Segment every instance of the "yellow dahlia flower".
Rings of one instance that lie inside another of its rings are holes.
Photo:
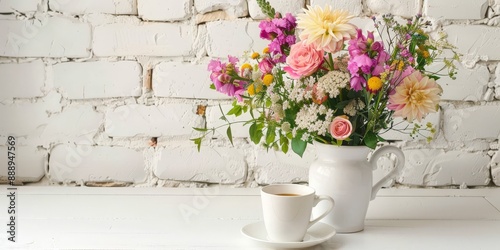
[[[435,80],[428,77],[423,77],[419,71],[415,71],[404,79],[395,89],[395,92],[389,96],[389,103],[387,107],[392,110],[395,110],[394,116],[401,116],[411,122],[415,119],[419,121],[429,113],[438,111],[437,110],[440,99],[440,95],[442,91],[441,87],[435,82]]]
[[[334,10],[329,6],[322,8],[318,6],[313,6],[315,7],[308,6],[308,9],[304,9],[305,13],[299,14],[297,20],[297,27],[303,30],[300,35],[300,40],[306,40],[308,44],[314,44],[315,48],[319,50],[322,50],[333,53],[341,50],[345,41],[349,40],[356,36],[356,31],[357,27],[355,25],[348,23],[353,17],[346,10]]]

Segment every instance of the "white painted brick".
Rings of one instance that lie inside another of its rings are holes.
[[[8,135],[10,134],[18,136],[26,136],[34,134],[39,134],[42,132],[48,121],[48,116],[46,108],[43,104],[37,103],[24,103],[22,104],[0,105],[0,113],[2,116],[2,122],[0,122],[0,133],[3,135]]]
[[[421,13],[419,0],[367,0],[366,3],[368,8],[373,12],[381,14],[388,14],[388,13],[399,16],[410,17],[415,15]]]
[[[500,134],[500,106],[487,105],[483,106],[477,106],[459,109],[446,109],[444,115],[444,123],[443,127],[445,138],[449,141],[468,141],[476,139],[498,139]]]
[[[446,76],[441,77],[437,82],[442,88],[443,90],[442,100],[473,101],[481,101],[485,93],[490,75],[488,68],[482,65],[477,65],[472,69],[464,68],[461,64],[457,64],[457,70],[456,81]],[[442,68],[444,64],[438,63],[440,64],[435,64],[428,68],[429,71],[435,71]],[[441,73],[447,73],[446,70]]]
[[[252,119],[252,118],[248,112],[236,117],[234,115],[225,115],[229,122],[240,122],[235,124],[231,125],[231,129],[233,137],[237,137],[244,138],[249,137],[249,129],[250,125],[245,126],[240,121],[248,121]],[[207,127],[210,128],[219,127],[228,123],[222,120],[221,121],[222,114],[220,109],[218,105],[208,106],[206,111],[207,113]],[[226,131],[228,127],[223,127],[215,132],[214,137],[219,138],[227,138]],[[227,114],[232,107],[232,105],[221,105],[222,111]]]
[[[232,148],[214,147],[216,148],[203,147],[199,153],[195,147],[182,147],[173,149],[164,149],[161,153],[161,157],[155,170],[154,174],[161,179],[165,179],[183,181],[195,181],[215,183],[226,184],[235,184],[244,182],[246,175],[247,167],[242,150]]]
[[[194,111],[194,106],[190,104],[165,104],[160,106],[129,105],[118,107],[106,113],[105,131],[107,135],[114,137],[130,137],[139,135],[156,137],[163,136],[167,136],[190,135],[193,131],[195,121],[198,117]]]
[[[43,20],[0,20],[0,55],[15,57],[88,57],[90,48],[91,31],[90,24],[82,23],[76,19],[64,17],[50,17]]]
[[[495,81],[497,88],[498,89],[500,89],[500,88],[497,87],[500,86],[500,65],[497,65],[495,73],[496,78]]]
[[[280,12],[283,16],[287,13],[291,13],[295,15],[302,12],[302,10],[305,6],[305,0],[298,0],[294,1],[284,0],[269,0],[269,2],[276,12]],[[248,7],[250,16],[254,19],[263,19],[268,18],[261,10],[256,0],[248,0]]]
[[[87,181],[98,182],[109,181],[132,182],[136,183],[145,182],[147,175],[144,165],[143,153],[132,149],[119,147],[99,146],[81,145],[59,144],[52,149],[50,153],[49,168],[49,175],[51,180],[59,182],[76,181],[74,182]]]
[[[70,14],[76,15],[81,14],[98,13],[117,14],[130,14],[132,15],[137,14],[137,7],[136,0],[122,0],[118,1],[114,0],[49,0],[49,6],[51,10],[57,11]]]
[[[21,98],[30,98],[43,96],[42,87],[43,89],[46,74],[45,71],[45,66],[42,60],[37,60],[29,63],[13,64],[0,64],[0,75],[3,79],[0,83],[0,100],[4,99]]]
[[[228,99],[231,98],[210,88],[211,81],[210,81],[206,63],[202,64],[196,64],[180,62],[163,62],[156,66],[153,71],[153,90],[156,96],[163,97],[188,98],[215,99]]]
[[[196,35],[196,28],[185,24],[157,23],[143,23],[139,25],[118,23],[94,27],[93,51],[96,56],[124,56],[133,55],[156,56],[188,56],[192,54],[192,48]]]
[[[457,47],[459,53],[463,54],[463,60],[500,60],[500,43],[495,42],[500,40],[500,29],[497,27],[491,27],[483,25],[451,25],[444,27],[444,31],[448,34],[448,41]]]
[[[352,19],[351,19],[350,23],[353,24],[358,27],[358,28],[363,30],[363,32],[371,31],[374,32],[375,37],[376,40],[381,40],[379,34],[378,36],[378,32],[375,32],[376,30],[374,25],[374,21],[370,18],[366,17],[356,17]]]
[[[54,76],[54,86],[61,89],[69,99],[79,99],[102,98],[119,97],[140,96],[142,87],[142,69],[140,63],[133,61],[109,62],[74,62],[57,64],[53,66]]]
[[[413,139],[409,133],[413,130],[414,124],[418,124],[424,127],[428,122],[432,123],[436,130],[436,134],[440,133],[439,132],[440,112],[435,113],[431,113],[426,116],[421,122],[415,121],[411,124],[399,117],[394,117],[394,128],[384,133],[380,134],[384,139],[389,140],[403,140],[407,141],[418,140],[426,140],[426,137],[431,136],[431,132],[422,130],[419,132],[423,135],[418,135]]]
[[[50,142],[55,143],[65,143],[90,144],[94,144],[93,138],[98,131],[99,127],[104,123],[104,115],[95,111],[91,105],[84,105],[82,106],[73,106],[67,107],[60,113],[52,115],[49,120],[41,135],[43,143],[47,144]]]
[[[492,158],[491,165],[491,169],[492,181],[493,181],[495,185],[500,186],[500,151],[496,151]]]
[[[336,9],[343,9],[347,10],[353,15],[360,15],[363,9],[363,5],[361,0],[310,0],[311,6],[318,5],[322,7],[326,6],[324,5],[329,5]]]
[[[472,0],[467,1],[447,0],[424,0],[424,11],[425,15],[435,18],[454,19],[482,19],[486,17],[486,11],[488,7],[488,0]]]
[[[224,10],[229,16],[236,17],[244,17],[248,15],[248,9],[246,0],[194,0],[194,6],[198,13],[203,13],[212,12],[218,10]]]
[[[404,150],[406,160],[405,167],[399,178],[400,183],[409,185],[428,186],[443,186],[452,185],[483,186],[488,185],[490,181],[490,175],[488,166],[490,162],[490,158],[486,153],[482,152],[447,151],[436,149],[416,149],[414,150]]]
[[[302,158],[291,151],[286,154],[280,151],[275,151],[271,149],[268,151],[265,149],[259,148],[256,153],[255,174],[255,181],[260,184],[287,183],[308,182],[309,167],[316,157],[316,153],[312,145],[309,144]]]
[[[39,149],[35,146],[16,146],[14,153],[15,153],[16,180],[24,182],[37,182],[41,180],[45,174],[45,166],[47,159],[47,155],[45,150]],[[3,142],[1,147],[0,145],[0,180],[5,181],[7,180],[8,162],[7,146],[2,146],[7,144]]]
[[[1,1],[0,2],[0,13],[13,13],[14,11],[26,13],[24,12],[33,12],[37,11],[37,8],[41,1],[42,0],[3,0]]]
[[[208,55],[212,57],[218,57],[227,58],[227,55],[232,55],[238,57],[246,51],[253,51],[251,50],[260,51],[268,45],[269,41],[259,38],[260,30],[258,27],[259,22],[249,22],[242,20],[237,20],[235,21],[220,21],[207,23],[208,38],[207,47]]]
[[[185,20],[191,16],[191,10],[192,0],[138,0],[138,9],[139,17],[145,20],[168,21],[172,21]]]

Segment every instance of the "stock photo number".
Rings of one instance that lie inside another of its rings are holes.
[[[16,138],[12,136],[9,136],[8,139],[7,143],[8,151],[7,159],[8,171],[8,180],[11,186],[13,186],[15,181],[16,167],[16,160],[15,162],[16,156],[16,152],[15,154],[16,148]]]

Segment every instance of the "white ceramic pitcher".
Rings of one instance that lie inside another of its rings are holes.
[[[350,233],[360,231],[364,229],[364,222],[369,202],[375,198],[377,193],[386,182],[397,175],[404,165],[405,159],[403,152],[399,148],[392,146],[384,146],[375,151],[368,162],[367,157],[371,149],[364,146],[340,146],[315,143],[317,151],[317,159],[312,163],[309,174],[309,186],[313,187],[318,195],[327,195],[333,198],[336,204],[331,213],[321,220],[323,222],[331,225],[336,229],[338,233]],[[396,167],[377,183],[373,186],[373,169],[376,169],[377,162],[380,157],[390,153],[394,154],[397,158]],[[322,211],[323,207],[319,207],[316,211]]]

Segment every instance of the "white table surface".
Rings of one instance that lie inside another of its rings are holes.
[[[134,188],[45,187],[18,187],[17,194],[17,243],[11,244],[7,239],[7,186],[0,186],[0,219],[4,228],[1,228],[0,249],[263,249],[239,233],[242,226],[261,220],[260,198],[258,189],[212,188],[206,189]],[[364,231],[352,234],[338,234],[326,242],[308,249],[483,249],[500,249],[500,189],[451,190],[447,189],[388,189],[379,191],[377,199],[371,202]]]

